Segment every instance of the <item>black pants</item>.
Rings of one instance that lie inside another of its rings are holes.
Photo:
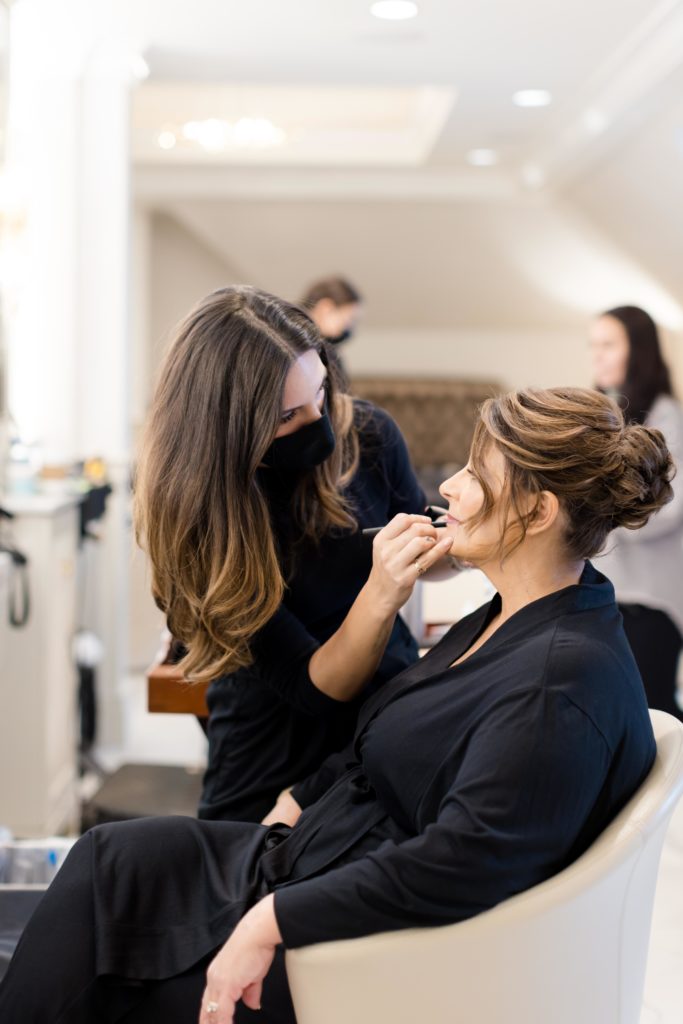
[[[84,837],[74,848],[26,927],[4,979],[0,984],[0,1021],[4,1024],[174,1024],[194,1024],[198,1020],[207,967],[216,950],[181,974],[158,981],[138,981],[110,976],[96,977],[94,951],[97,938],[94,927],[92,869],[88,837]],[[254,1012],[239,1002],[235,1016],[236,1024],[296,1024],[286,979],[283,948],[279,946],[263,990],[262,1009]]]
[[[619,604],[623,616],[625,632],[642,677],[649,707],[667,712],[683,720],[683,712],[676,702],[677,670],[683,639],[677,626],[665,612],[637,604]]]

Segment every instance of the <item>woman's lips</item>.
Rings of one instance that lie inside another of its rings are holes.
[[[460,521],[455,518],[449,514],[448,514],[446,518],[447,523],[455,525],[460,525]]]

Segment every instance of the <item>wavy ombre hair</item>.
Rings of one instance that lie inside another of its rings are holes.
[[[285,380],[296,358],[314,349],[327,366],[325,346],[314,323],[302,309],[265,292],[243,286],[222,288],[201,300],[178,327],[162,369],[145,432],[135,478],[135,536],[151,560],[153,598],[167,617],[169,631],[188,649],[180,667],[191,681],[207,681],[251,663],[250,639],[275,613],[283,598],[286,582],[278,554],[268,505],[257,472],[280,424]],[[330,458],[300,480],[292,498],[292,516],[299,538],[317,542],[333,528],[355,528],[357,523],[342,492],[358,466],[359,446],[351,397],[340,392],[334,366],[328,366],[328,413],[338,442]]]
[[[557,497],[566,519],[565,545],[570,558],[587,559],[601,551],[614,528],[640,529],[674,495],[670,482],[676,471],[662,433],[656,429],[625,422],[623,413],[612,399],[593,389],[570,388],[526,389],[487,400],[481,407],[470,452],[470,468],[482,487],[484,498],[480,511],[466,522],[471,531],[497,510],[504,528],[497,554],[504,559],[522,542],[539,509],[541,491],[550,491]],[[486,451],[494,444],[505,458],[505,478],[502,496],[497,502],[486,469]]]

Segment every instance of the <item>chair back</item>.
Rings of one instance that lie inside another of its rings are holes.
[[[579,1024],[639,1024],[656,879],[665,830],[683,790],[683,724],[665,712],[650,712],[657,745],[657,758],[646,780],[618,816],[579,859],[556,876],[467,921],[438,928],[413,929],[317,945],[287,952],[287,968],[298,1024],[377,1024],[382,1020],[398,1024],[501,1024]]]

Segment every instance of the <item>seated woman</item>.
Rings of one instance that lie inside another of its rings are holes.
[[[673,467],[661,433],[640,425],[627,426],[612,399],[593,391],[568,388],[514,393],[483,404],[467,467],[442,485],[454,555],[484,570],[498,591],[492,601],[455,625],[440,644],[365,702],[347,758],[336,760],[336,776],[323,796],[304,808],[295,826],[156,818],[97,827],[79,840],[24,933],[0,993],[0,1020],[24,1024],[155,1021],[212,1024],[249,1020],[290,1023],[295,1019],[286,983],[282,948],[414,926],[443,925],[473,916],[559,872],[587,848],[637,789],[653,764],[655,746],[641,681],[623,631],[611,584],[586,561],[600,550],[614,527],[638,528],[670,498]],[[399,515],[375,539],[377,564],[402,564],[406,581],[420,571],[407,515]]]

